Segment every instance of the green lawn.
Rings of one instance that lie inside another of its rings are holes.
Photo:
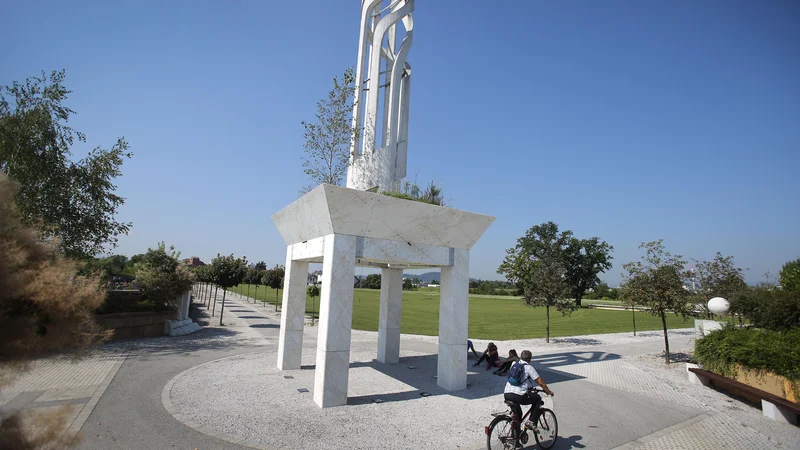
[[[511,297],[470,295],[469,324],[469,338],[502,340],[545,337],[545,308],[531,308],[524,305],[521,300]],[[630,311],[621,311],[590,309],[581,309],[565,317],[551,308],[551,336],[567,336],[632,331],[632,315]],[[404,291],[401,333],[428,335],[438,335],[438,317],[439,295],[438,291]],[[378,326],[379,290],[354,289],[353,329],[376,331]],[[637,331],[661,329],[660,319],[645,313],[636,312]],[[257,297],[260,301],[266,298],[269,304],[275,304],[275,290],[259,286]],[[668,319],[668,328],[690,328],[693,323],[672,315]],[[307,298],[306,309],[307,313],[318,312],[319,298]],[[247,284],[232,289],[240,293],[247,294]],[[250,289],[250,297],[256,297],[254,285]]]

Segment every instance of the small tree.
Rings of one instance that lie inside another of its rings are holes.
[[[714,297],[723,297],[731,303],[731,313],[739,315],[740,325],[742,324],[742,306],[741,298],[747,288],[743,273],[743,269],[736,267],[732,256],[725,256],[717,252],[713,261],[696,261],[696,274],[693,278],[694,289],[697,295],[697,302],[707,314],[711,314],[707,306],[707,301]]]
[[[370,289],[381,289],[381,274],[369,274],[362,283],[363,287]]]
[[[226,256],[218,256],[212,260],[212,264],[215,283],[218,286],[223,288],[223,295],[220,318],[220,326],[222,326],[222,322],[224,311],[225,299],[228,288],[238,286],[242,281],[247,271],[247,266],[246,257],[240,258],[235,258],[233,254]]]
[[[671,312],[684,318],[688,317],[691,311],[689,304],[690,292],[686,287],[685,282],[690,276],[685,269],[686,263],[680,255],[673,255],[665,250],[662,239],[654,242],[642,243],[638,248],[646,250],[640,261],[630,262],[622,266],[627,273],[623,274],[625,278],[622,293],[626,301],[634,301],[648,308],[648,313],[661,317],[665,346],[665,362],[669,365],[670,359],[668,333],[666,318],[667,313]]]
[[[404,278],[402,286],[403,291],[404,290],[413,290],[413,286],[412,282],[410,278]]]
[[[320,100],[317,104],[316,123],[302,122],[304,129],[305,151],[306,155],[303,163],[304,171],[310,178],[313,184],[302,189],[305,193],[320,184],[340,185],[345,180],[350,157],[349,152],[351,141],[359,132],[359,127],[352,122],[353,99],[356,88],[353,68],[348,68],[344,73],[341,79],[333,78],[334,86],[325,99]]]
[[[137,267],[137,282],[144,298],[158,311],[175,308],[180,295],[190,289],[194,280],[194,275],[184,266],[179,261],[180,253],[175,251],[172,245],[168,254],[165,245],[162,241],[155,249],[148,249],[143,260]]]
[[[614,248],[597,237],[586,239],[571,238],[566,248],[565,255],[566,275],[572,295],[575,299],[576,306],[580,308],[582,299],[587,290],[593,289],[600,283],[599,274],[611,268],[611,252]]]
[[[320,295],[320,289],[318,285],[314,284],[307,287],[307,295],[312,298],[312,325],[314,322],[314,316],[316,308],[315,302],[315,298]]]
[[[800,293],[800,257],[798,259],[785,263],[782,268],[779,274],[779,281],[782,289],[789,292]]]
[[[546,310],[546,340],[549,344],[550,330],[550,308],[554,307],[565,316],[577,308],[572,300],[565,298],[569,291],[565,261],[566,248],[572,236],[571,230],[559,233],[557,224],[549,222],[531,227],[522,238],[518,238],[516,247],[507,250],[507,255],[498,269],[498,273],[505,275],[507,280],[522,287],[524,302],[530,306],[544,306]]]
[[[280,266],[277,266],[273,269],[267,271],[264,275],[262,279],[263,284],[264,284],[275,290],[276,294],[275,311],[278,311],[279,294],[279,290],[283,287],[284,281],[285,272],[284,268]]]

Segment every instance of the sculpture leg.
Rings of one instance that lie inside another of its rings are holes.
[[[291,261],[291,246],[287,250],[287,258],[285,269],[284,286],[282,303],[281,324],[279,337],[278,358],[277,365],[280,370],[299,369],[301,365],[304,320],[306,297],[306,287],[308,276],[308,262]]]
[[[467,366],[468,309],[469,303],[468,293],[469,287],[469,251],[464,249],[453,249],[452,266],[441,267],[441,276],[439,326],[438,363],[438,385],[446,390],[453,391],[466,389]]]
[[[402,305],[402,269],[382,269],[381,282],[378,342],[377,360],[383,363],[398,363],[400,347],[400,328]]]

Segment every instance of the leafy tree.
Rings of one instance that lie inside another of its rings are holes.
[[[691,314],[691,308],[689,304],[690,293],[684,285],[689,276],[685,269],[686,261],[679,255],[673,255],[664,248],[662,240],[647,243],[643,243],[638,247],[646,252],[641,260],[628,263],[622,266],[626,272],[622,290],[622,297],[627,301],[633,301],[648,308],[648,313],[660,317],[662,322],[665,345],[665,360],[668,365],[670,360],[668,333],[666,318],[667,313],[671,312],[686,318]]]
[[[796,260],[785,263],[782,268],[779,275],[779,281],[782,289],[792,292],[800,293],[800,258],[796,259]]]
[[[267,268],[267,266],[265,262],[263,261],[259,261],[259,262],[255,264],[254,268],[259,271],[265,271]]]
[[[43,72],[41,77],[30,77],[23,83],[15,82],[10,86],[0,87],[0,170],[20,184],[15,200],[23,226],[37,228],[45,239],[59,238],[62,252],[67,256],[88,257],[102,253],[105,246],[116,247],[119,235],[127,234],[132,224],[116,221],[115,215],[125,199],[115,194],[116,188],[112,181],[121,174],[120,168],[124,159],[133,156],[128,150],[128,143],[121,137],[109,151],[96,146],[85,158],[77,162],[72,161],[70,148],[77,138],[78,142],[86,142],[85,136],[65,124],[74,111],[62,104],[70,92],[62,85],[66,73],[62,70],[52,72],[49,77]]]
[[[264,275],[262,279],[263,284],[268,286],[275,290],[276,296],[275,308],[277,313],[278,308],[279,296],[279,291],[283,286],[284,282],[285,270],[282,266],[277,266],[273,269],[267,271]]]
[[[0,172],[0,363],[3,369],[0,373],[0,389],[4,388],[15,378],[28,369],[27,362],[37,358],[55,353],[68,353],[79,356],[82,351],[107,339],[110,334],[95,323],[93,312],[103,303],[104,293],[96,276],[79,276],[77,262],[65,258],[59,251],[57,242],[45,241],[37,230],[24,227],[13,199],[17,185]],[[24,450],[36,448],[68,448],[72,443],[64,432],[71,419],[61,410],[28,422],[23,415],[11,412],[0,415],[0,447]]]
[[[233,254],[226,256],[221,256],[219,255],[212,260],[212,271],[214,279],[214,283],[218,286],[223,288],[223,295],[220,318],[220,325],[221,327],[224,311],[225,299],[227,290],[232,287],[237,286],[241,283],[247,272],[247,262],[245,257],[239,258],[235,258]]]
[[[712,261],[696,261],[696,274],[693,278],[695,292],[698,296],[697,303],[709,314],[707,303],[711,298],[719,296],[724,298],[731,303],[731,313],[738,313],[741,322],[742,305],[740,299],[747,287],[743,273],[743,269],[736,267],[732,256],[724,256],[718,251]]]
[[[361,284],[363,288],[374,289],[381,289],[381,274],[369,274],[362,282]]]
[[[197,281],[201,283],[200,297],[205,305],[209,284],[212,280],[211,267],[210,265],[205,265],[203,266],[199,266],[194,269],[195,277]]]
[[[312,298],[312,324],[314,320],[314,316],[316,309],[315,298],[320,296],[320,289],[318,285],[312,284],[307,287],[307,295]]]
[[[249,299],[250,293],[250,285],[253,284],[257,286],[260,281],[261,275],[261,271],[255,266],[251,267],[248,267],[247,270],[244,281],[248,286],[248,291],[247,296]]]
[[[544,306],[546,310],[546,340],[549,344],[550,330],[550,308],[554,307],[565,316],[577,308],[573,300],[565,298],[569,291],[565,261],[567,247],[572,237],[572,231],[559,232],[557,224],[553,222],[547,222],[529,229],[524,236],[518,239],[515,247],[507,250],[507,255],[498,269],[498,273],[505,275],[508,280],[522,287],[524,301],[530,306]]]
[[[305,157],[303,164],[304,171],[310,178],[313,184],[304,188],[303,192],[309,191],[320,184],[340,185],[345,180],[350,157],[349,150],[351,141],[359,132],[359,127],[352,122],[353,99],[356,88],[353,68],[348,68],[344,73],[341,79],[333,78],[334,86],[326,98],[320,100],[317,104],[316,122],[312,124],[303,120]]]
[[[407,278],[404,278],[402,286],[403,291],[404,290],[413,290],[413,285],[411,279]]]
[[[600,283],[599,274],[611,268],[611,252],[614,248],[597,237],[586,239],[579,239],[572,237],[569,242],[565,252],[565,264],[567,281],[570,286],[571,294],[575,299],[576,306],[580,307],[582,299],[587,290],[591,290]]]
[[[194,280],[194,275],[179,260],[180,254],[171,246],[168,253],[165,245],[163,241],[154,249],[148,249],[141,263],[137,265],[137,281],[143,296],[147,302],[151,303],[156,311],[175,308],[180,296],[185,292],[190,289]]]

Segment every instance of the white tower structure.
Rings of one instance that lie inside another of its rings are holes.
[[[379,191],[399,190],[401,180],[406,176],[411,68],[406,59],[412,44],[413,32],[412,12],[414,7],[414,0],[394,0],[384,7],[382,0],[362,0],[358,58],[356,69],[356,89],[353,113],[353,126],[359,131],[352,141],[350,151],[350,163],[347,179],[347,188],[369,190],[377,187]],[[398,32],[401,25],[405,32],[398,46]]]

